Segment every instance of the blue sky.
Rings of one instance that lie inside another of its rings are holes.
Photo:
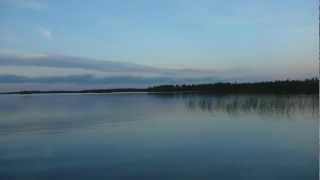
[[[316,69],[318,44],[318,3],[314,0],[216,0],[93,0],[89,1],[67,0],[0,0],[0,53],[7,54],[33,55],[38,54],[72,56],[124,63],[134,63],[157,68],[211,70],[218,72],[225,71],[253,72],[250,76],[256,76],[259,72],[270,75],[270,78],[298,78],[300,73],[302,78],[310,72],[315,73]]]

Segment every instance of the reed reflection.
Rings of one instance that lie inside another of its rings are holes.
[[[307,114],[313,117],[318,117],[319,113],[319,102],[317,96],[194,96],[187,98],[184,96],[179,96],[185,99],[185,105],[189,110],[193,111],[198,110],[212,112],[223,112],[227,113],[231,115],[237,115],[241,113],[256,113],[260,115],[272,115],[293,116],[299,114]]]

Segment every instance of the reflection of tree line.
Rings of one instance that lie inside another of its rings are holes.
[[[311,115],[315,117],[318,116],[319,110],[319,102],[317,96],[217,96],[213,97],[207,96],[196,96],[185,99],[186,107],[190,110],[199,110],[213,112],[227,112],[228,114],[251,113],[255,113],[269,115],[267,114],[287,115],[289,116],[293,114],[300,113],[311,113]]]
[[[151,95],[153,95],[160,98],[164,100],[169,100],[176,99],[183,100],[187,108],[192,111],[196,111],[198,110],[210,112],[227,112],[228,114],[253,113],[257,113],[261,115],[285,115],[287,116],[307,113],[315,117],[319,116],[319,95],[213,95],[190,93],[156,93]]]

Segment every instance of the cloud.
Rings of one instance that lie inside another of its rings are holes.
[[[30,74],[30,76],[45,76],[57,74],[58,75],[65,74],[63,75],[87,74],[91,74],[98,77],[109,76],[125,76],[148,77],[164,77],[181,79],[184,78],[198,78],[217,77],[223,72],[210,69],[209,70],[199,69],[201,70],[193,69],[177,69],[159,68],[131,63],[116,62],[114,61],[98,60],[90,58],[78,57],[73,56],[55,55],[36,53],[19,53],[6,50],[3,54],[0,48],[0,66],[1,74],[11,71],[17,74],[22,75]],[[6,70],[1,70],[3,67]]]
[[[0,67],[7,66],[32,66],[39,67],[60,68],[79,69],[90,70],[102,72],[153,72],[157,69],[150,67],[144,66],[131,63],[123,63],[111,61],[105,61],[88,58],[78,57],[73,56],[55,55],[36,53],[24,53],[14,52],[10,53],[7,49],[6,53],[1,54],[0,50]]]
[[[89,88],[92,87],[105,87],[112,88],[125,87],[129,88],[134,87],[147,87],[156,85],[169,84],[190,84],[211,83],[217,81],[213,78],[189,78],[181,79],[183,78],[163,77],[150,77],[128,76],[121,76],[101,77],[97,77],[87,74],[82,75],[60,76],[57,77],[55,76],[45,77],[31,77],[12,75],[0,75],[0,84],[12,85],[42,84],[44,88],[49,85],[57,85],[53,88],[58,89],[60,88],[60,84],[64,84],[77,85],[81,88],[81,86]]]
[[[24,52],[11,49],[5,48],[0,48],[0,59],[6,57],[20,57],[21,59],[26,58],[33,59],[31,58],[47,57],[47,54],[41,53],[30,53],[30,52],[28,53]]]
[[[60,87],[61,84],[68,84],[77,85],[78,88],[93,88],[106,87],[110,88],[119,87],[144,87],[163,84],[187,84],[212,83],[220,81],[239,82],[258,81],[282,79],[298,79],[309,78],[316,75],[314,70],[310,71],[302,70],[301,67],[292,71],[288,71],[280,69],[273,73],[265,71],[258,71],[252,68],[222,69],[218,70],[208,69],[176,69],[156,68],[137,64],[100,60],[89,58],[69,56],[37,53],[24,53],[13,51],[8,49],[0,50],[0,84],[7,90],[18,88],[18,90],[24,90],[23,85],[37,84],[37,88],[41,83],[44,88],[51,84],[56,84],[52,88]]]
[[[43,37],[49,40],[52,39],[52,32],[47,28],[43,27],[39,27],[38,30],[38,31],[42,37]]]
[[[137,87],[164,84],[200,83],[216,82],[218,80],[215,71],[206,70],[206,71],[186,69],[163,69],[129,63],[124,63],[109,61],[105,61],[87,58],[70,56],[54,55],[31,53],[18,53],[7,50],[1,53],[0,54],[0,84],[29,84],[34,83],[46,85],[52,83],[57,84],[68,84],[89,85],[91,86],[96,85],[112,87],[113,84],[116,87]]]

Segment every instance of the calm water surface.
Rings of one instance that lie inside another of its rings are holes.
[[[317,96],[222,96],[196,95],[144,94],[88,94],[86,95],[4,95],[0,96],[0,179],[8,180],[13,179],[64,179],[68,180],[77,179],[147,179],[154,180],[161,179],[186,180],[190,179],[245,180],[318,180],[318,122],[319,104]]]

